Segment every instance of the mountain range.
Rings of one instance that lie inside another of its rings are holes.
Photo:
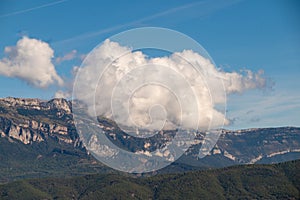
[[[72,103],[64,99],[53,99],[48,101],[36,99],[26,99],[9,97],[0,99],[0,182],[7,182],[18,179],[51,176],[76,176],[94,173],[119,173],[105,166],[93,158],[83,145],[79,137],[74,124],[72,112]],[[194,143],[183,156],[171,165],[155,173],[178,172],[201,169],[225,167],[233,165],[250,164],[268,164],[300,159],[300,128],[294,127],[279,127],[277,128],[256,128],[232,131],[224,129],[220,130],[222,133],[216,145],[209,153],[209,155],[202,159],[198,159],[199,150],[203,140],[204,133],[199,132],[196,136]],[[124,132],[112,121],[102,117],[98,118],[99,123],[106,131],[107,137],[114,143],[122,148],[132,151],[139,151],[144,152],[151,151],[163,144],[163,139],[156,137],[146,140],[137,139],[129,136]],[[164,132],[167,136],[172,137],[173,132],[172,130]]]

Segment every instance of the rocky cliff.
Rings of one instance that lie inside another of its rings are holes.
[[[83,147],[75,128],[72,116],[72,109],[71,102],[64,99],[54,99],[47,101],[36,99],[10,98],[6,98],[0,99],[0,141],[5,142],[2,144],[8,144],[6,140],[12,144],[6,146],[2,145],[2,151],[10,152],[10,149],[16,146],[28,149],[25,151],[34,151],[34,156],[53,156],[59,153],[72,155],[76,161],[78,154],[81,159],[88,159],[88,154]],[[296,159],[300,159],[300,128],[290,127],[283,127],[279,128],[258,128],[235,131],[222,130],[222,134],[213,150],[203,159],[197,159],[202,140],[204,135],[198,132],[195,142],[182,158],[176,162],[180,165],[189,165],[199,167],[219,167],[238,164],[269,163],[279,162]],[[150,139],[135,138],[127,134],[118,128],[114,122],[110,120],[99,118],[99,125],[105,129],[107,137],[117,145],[126,150],[146,154],[160,146],[173,137],[174,133],[171,131],[167,131]],[[16,154],[21,156],[23,152],[15,152],[15,155],[7,154],[13,159]],[[7,160],[4,154],[0,155],[0,160]],[[91,162],[96,162],[92,158]],[[14,163],[19,161],[15,159]],[[42,151],[40,149],[47,149]],[[26,147],[20,146],[25,145]]]
[[[79,145],[79,140],[73,123],[71,111],[71,103],[64,99],[54,99],[49,101],[45,101],[37,99],[29,99],[13,98],[9,97],[9,98],[0,99],[0,131],[1,137],[7,137],[16,139],[25,144],[30,144],[33,142],[41,142],[50,137],[56,138],[59,142],[63,142],[76,145]]]

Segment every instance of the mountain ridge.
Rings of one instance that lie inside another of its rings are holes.
[[[109,171],[107,167],[96,161],[83,146],[75,127],[71,110],[72,106],[71,102],[64,99],[41,100],[37,99],[13,98],[8,98],[0,99],[0,142],[1,152],[8,152],[0,155],[0,160],[2,160],[2,167],[17,165],[22,166],[26,169],[24,173],[37,173],[38,176],[47,175],[48,168],[55,168],[57,164],[63,172],[63,164],[58,163],[60,160],[55,160],[53,155],[70,161],[74,167],[83,160],[83,167],[79,171],[86,167],[87,171],[93,173],[102,171]],[[300,128],[294,127],[282,127],[278,128],[262,128],[244,129],[236,131],[232,131],[223,129],[220,137],[216,145],[205,158],[199,160],[198,157],[199,150],[204,137],[203,133],[198,133],[193,144],[183,156],[170,166],[163,170],[170,172],[185,171],[196,169],[222,167],[241,164],[270,163],[282,162],[290,160],[300,159]],[[137,140],[117,128],[113,129],[114,123],[109,123],[103,119],[98,122],[103,125],[106,131],[106,136],[117,145],[127,150],[140,153],[146,153],[162,145],[164,141],[158,138],[153,138],[153,140]],[[28,161],[37,165],[30,164],[31,168],[29,170],[23,162],[28,162],[21,157],[27,157],[21,153],[14,150],[14,154],[8,154],[13,149],[21,149],[25,152],[28,152]],[[2,168],[2,174],[3,180],[9,179],[10,180],[20,176],[20,170],[13,169],[11,175],[6,177]],[[46,159],[51,160],[52,164],[48,166]],[[166,139],[170,139],[173,133],[171,131]],[[47,171],[41,167],[47,165]],[[51,175],[56,173],[50,170]]]

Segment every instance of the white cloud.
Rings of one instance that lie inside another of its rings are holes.
[[[246,69],[244,73],[230,72],[225,72],[217,69],[209,60],[190,50],[185,50],[181,52],[177,52],[167,57],[149,58],[140,51],[132,52],[130,48],[122,46],[117,43],[107,40],[87,56],[82,68],[79,69],[79,74],[76,80],[75,97],[87,104],[91,115],[103,115],[107,117],[112,118],[118,122],[127,126],[133,126],[146,128],[150,127],[154,129],[163,127],[168,128],[180,125],[187,128],[195,128],[195,121],[190,119],[198,119],[199,127],[219,127],[230,122],[221,111],[216,108],[218,105],[225,104],[226,98],[225,94],[240,93],[250,89],[265,87],[266,82],[263,76],[263,70],[256,73]],[[161,85],[156,85],[151,83],[160,81]],[[155,109],[157,106],[165,109]],[[201,75],[197,72],[198,69]]]
[[[47,43],[40,40],[24,37],[17,42],[16,46],[5,47],[5,53],[8,55],[0,60],[0,74],[9,77],[15,77],[21,79],[34,86],[40,88],[44,88],[52,84],[56,84],[63,85],[63,81],[61,77],[57,73],[55,67],[52,62],[54,51]]]
[[[244,74],[240,74],[236,72],[226,73],[226,72],[222,74],[223,79],[225,84],[225,87],[227,91],[227,93],[243,92],[244,90],[258,88],[262,88],[266,86],[266,80],[263,76],[264,72],[263,70],[260,70],[256,73],[251,72],[253,71],[247,70],[243,70]]]
[[[59,90],[54,94],[54,98],[62,98],[67,99],[71,97],[71,94],[70,93],[66,91]]]
[[[68,53],[61,57],[58,57],[55,59],[56,63],[60,63],[64,61],[68,61],[73,59],[76,58],[77,54],[77,51],[76,50],[72,50],[72,51]]]

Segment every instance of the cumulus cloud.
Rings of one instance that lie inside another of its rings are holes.
[[[70,93],[66,91],[59,90],[54,94],[54,98],[62,98],[67,99],[71,97],[71,94]]]
[[[72,51],[68,53],[61,57],[57,57],[55,60],[57,64],[58,62],[58,64],[64,61],[68,61],[73,59],[76,58],[77,54],[77,51],[76,50],[72,50]]]
[[[53,84],[63,85],[63,81],[61,77],[57,73],[55,67],[52,62],[54,52],[52,48],[45,42],[36,39],[32,39],[27,37],[24,37],[17,42],[16,46],[5,47],[4,51],[7,56],[0,60],[0,74],[9,77],[15,77],[23,80],[32,85],[36,87],[43,88]]]
[[[261,88],[265,87],[266,83],[262,70],[255,73],[249,70],[245,70],[241,73],[235,72],[225,72],[216,68],[210,60],[191,50],[185,50],[181,52],[176,52],[169,56],[152,58],[147,57],[142,51],[133,51],[128,47],[122,46],[118,43],[107,40],[90,54],[89,54],[80,69],[76,68],[78,76],[76,78],[74,96],[79,100],[85,103],[88,107],[90,115],[101,115],[116,120],[119,125],[130,126],[140,128],[160,129],[163,128],[167,129],[177,127],[194,128],[197,126],[201,128],[218,127],[230,123],[222,110],[218,109],[218,105],[226,104],[226,94],[239,93],[243,92],[249,89]]]

